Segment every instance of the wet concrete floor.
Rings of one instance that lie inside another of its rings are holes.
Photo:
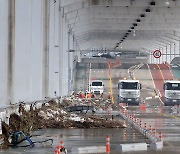
[[[58,129],[52,129],[42,130],[34,132],[33,133],[35,136],[32,137],[32,141],[37,141],[44,140],[50,138],[54,139],[52,146],[50,146],[48,142],[41,145],[42,144],[35,144],[35,147],[32,148],[30,147],[23,148],[23,147],[14,148],[6,150],[1,150],[0,153],[13,154],[30,154],[34,153],[41,154],[52,154],[57,145],[59,145],[63,139],[66,149],[67,147],[68,153],[71,153],[71,149],[74,147],[96,146],[105,146],[106,144],[106,136],[108,135],[110,136],[111,152],[110,154],[117,154],[122,152],[116,151],[116,147],[118,144],[129,143],[134,143],[149,142],[149,140],[142,135],[140,134],[129,125],[128,126],[127,128],[119,129],[121,128],[115,129]],[[160,154],[158,153],[168,154],[173,152],[173,154],[175,153],[179,153],[180,149],[176,147],[169,149],[165,147],[162,151],[157,151],[151,150],[140,152],[126,152],[126,154],[130,154],[128,153],[135,154],[139,153],[146,154],[155,153]],[[40,135],[38,136],[35,135]]]
[[[118,144],[123,143],[130,143],[143,142],[147,141],[147,139],[129,126],[128,128],[119,129],[58,129],[60,130],[56,129],[55,130],[51,129],[34,132],[34,135],[41,135],[38,137],[32,137],[32,140],[43,140],[49,138],[53,138],[53,144],[50,148],[48,145],[44,144],[44,148],[43,146],[39,144],[35,144],[35,147],[32,148],[28,147],[24,148],[20,147],[7,150],[1,150],[0,153],[4,153],[9,154],[13,153],[22,154],[32,154],[30,153],[46,154],[53,153],[53,152],[57,145],[59,145],[62,140],[64,141],[65,146],[68,150],[69,152],[67,153],[70,153],[72,148],[74,147],[95,146],[105,146],[106,144],[106,136],[109,134],[111,142],[110,140],[112,154],[115,153],[115,148]]]

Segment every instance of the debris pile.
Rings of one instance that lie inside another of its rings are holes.
[[[93,114],[95,113],[91,111],[89,112],[68,112],[67,108],[71,106],[86,105],[92,106],[97,110],[106,110],[110,105],[112,108],[116,108],[118,106],[111,106],[111,103],[106,100],[107,101],[105,101],[101,99],[86,99],[72,98],[71,97],[64,99],[61,103],[57,103],[55,100],[48,101],[50,102],[44,104],[40,109],[38,109],[27,111],[23,109],[23,105],[21,106],[21,110],[22,114],[20,116],[16,114],[11,114],[10,118],[9,125],[3,122],[2,125],[2,129],[3,133],[4,143],[3,147],[7,147],[9,143],[8,142],[8,138],[10,133],[18,131],[22,131],[30,136],[30,132],[34,130],[40,129],[51,128],[58,128],[56,129],[65,128],[123,128],[122,123],[113,119],[113,121],[110,115],[104,116],[97,116]]]

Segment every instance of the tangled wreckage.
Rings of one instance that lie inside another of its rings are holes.
[[[83,99],[67,97],[60,101],[57,99],[53,99],[49,100],[42,104],[41,108],[35,108],[31,104],[28,111],[26,108],[26,103],[19,103],[19,114],[13,113],[10,116],[9,121],[9,125],[2,121],[2,135],[0,136],[2,141],[1,144],[1,148],[7,148],[10,146],[32,146],[32,147],[36,144],[47,144],[52,145],[53,140],[49,139],[45,139],[41,141],[36,142],[31,139],[31,132],[41,129],[54,128],[58,129],[65,128],[122,128],[123,126],[121,122],[116,120],[112,119],[111,115],[96,115],[95,113],[100,110],[107,111],[109,107],[115,110],[119,108],[113,105],[106,100],[100,99]],[[26,142],[26,144],[22,143]]]

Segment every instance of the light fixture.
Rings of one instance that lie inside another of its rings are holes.
[[[133,34],[133,36],[136,36],[136,31],[134,29]]]
[[[152,2],[150,2],[150,5],[153,6],[155,5],[155,2],[152,0]]]
[[[165,4],[168,8],[170,4],[169,0],[166,0]]]
[[[131,29],[134,29],[134,27],[131,27]]]
[[[133,23],[134,28],[136,25],[137,27],[137,23]]]
[[[139,22],[142,20],[138,19],[135,21]]]
[[[151,11],[150,8],[145,9],[146,12],[150,12]]]
[[[132,30],[128,30],[129,34],[131,31]]]
[[[122,50],[122,43],[120,43],[120,47]]]
[[[145,14],[141,14],[140,17],[145,17]]]

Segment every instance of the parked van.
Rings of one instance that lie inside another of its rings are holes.
[[[95,94],[103,94],[104,90],[104,85],[102,81],[100,80],[93,80],[90,84],[90,92],[93,92]]]

